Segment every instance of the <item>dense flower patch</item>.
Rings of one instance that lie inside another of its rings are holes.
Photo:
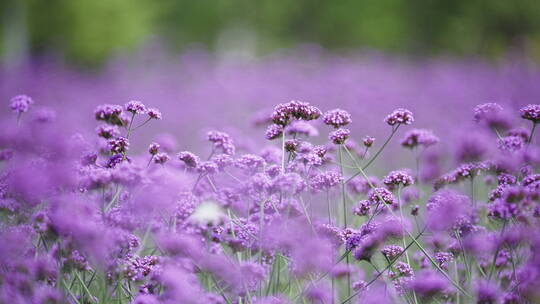
[[[136,100],[123,105],[103,104],[94,109],[95,129],[93,137],[71,132],[53,109],[39,109],[32,98],[21,94],[13,98],[8,106],[13,116],[3,121],[0,136],[0,303],[464,303],[534,303],[540,301],[540,172],[540,155],[534,133],[540,118],[540,105],[530,104],[515,112],[495,103],[480,104],[467,114],[475,123],[482,140],[462,139],[454,142],[458,164],[450,168],[441,161],[449,152],[433,149],[443,141],[430,129],[413,129],[418,120],[410,110],[399,108],[378,119],[387,135],[383,139],[361,133],[353,115],[342,109],[323,109],[304,101],[281,103],[256,121],[268,129],[260,129],[260,144],[254,148],[238,145],[235,138],[222,130],[210,130],[201,141],[207,141],[208,155],[175,143],[168,137],[157,136],[141,153],[131,148],[141,129],[169,116]],[[382,174],[374,166],[396,154],[415,160],[413,168],[396,168]],[[391,140],[402,145],[388,152]]]

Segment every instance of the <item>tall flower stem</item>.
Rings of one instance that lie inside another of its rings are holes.
[[[344,228],[347,228],[347,208],[346,199],[345,186],[345,182],[346,181],[342,180],[341,185],[341,190],[343,213],[343,218]],[[347,149],[345,145],[343,144],[338,146],[338,153],[340,168],[340,173],[342,177],[344,176],[343,161],[343,151],[342,153],[343,148]],[[350,296],[351,292],[351,282],[350,275],[348,272],[346,276],[347,278],[347,296]],[[349,255],[347,255],[346,258],[346,262],[347,266],[350,262],[349,259]]]
[[[429,260],[434,267],[450,282],[461,292],[468,297],[472,296],[466,291],[447,274],[429,254],[424,248],[412,235],[407,229],[403,230],[408,234],[408,236],[412,238],[415,244]],[[361,166],[359,166],[355,159],[346,146],[345,149],[351,158],[357,166],[357,168],[364,178],[370,187],[370,188],[375,189],[374,185],[373,185],[364,171]],[[397,217],[390,206],[388,204],[384,204],[392,216]],[[385,202],[379,195],[378,200]]]
[[[402,229],[405,230],[404,221],[403,210],[401,200],[401,186],[398,186],[397,191],[397,197],[399,210],[400,214]],[[405,255],[407,263],[409,266],[411,265],[409,255],[407,251],[405,251]],[[413,290],[413,294],[414,302],[416,304],[418,304],[416,293]],[[403,248],[407,247],[406,246],[406,241],[404,236],[402,239]]]
[[[366,170],[377,158],[380,154],[385,148],[393,137],[394,135],[397,131],[400,125],[398,124],[396,128],[392,128],[392,131],[388,138],[387,138],[383,144],[375,154],[361,169]],[[355,177],[359,175],[360,173],[361,172],[357,172],[350,177],[344,182],[347,183]]]

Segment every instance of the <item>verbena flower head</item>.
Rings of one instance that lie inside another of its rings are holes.
[[[30,107],[34,102],[32,98],[26,95],[17,95],[10,100],[10,108],[13,112],[18,113],[23,113],[28,111]]]
[[[271,140],[275,139],[279,137],[283,134],[283,126],[275,124],[271,124],[273,125],[268,126],[265,135],[266,139]]]
[[[354,206],[352,210],[354,215],[361,216],[365,216],[369,214],[371,207],[371,202],[368,200],[362,200]]]
[[[197,168],[200,162],[200,158],[191,152],[187,151],[181,151],[177,156],[178,159],[186,164],[186,166],[193,168]]]
[[[329,134],[329,140],[331,140],[334,144],[339,145],[344,144],[347,139],[348,139],[350,135],[350,131],[349,129],[341,128],[334,131]]]
[[[401,145],[407,148],[414,148],[420,146],[422,146],[426,148],[435,144],[439,142],[439,139],[432,131],[424,129],[414,129],[407,132],[401,141]]]
[[[403,247],[396,245],[386,245],[381,249],[381,253],[387,258],[391,261],[398,257],[403,251]]]
[[[130,101],[124,105],[124,109],[129,112],[133,114],[142,114],[146,113],[147,110],[145,105],[142,102],[133,100],[134,101]]]
[[[112,138],[117,137],[120,135],[120,132],[117,126],[103,125],[96,127],[96,132],[98,135],[98,136],[108,139]]]
[[[104,121],[110,124],[123,126],[123,120],[120,116],[122,113],[122,107],[118,105],[104,104],[102,105],[97,106],[94,112],[96,120],[99,120]]]
[[[273,113],[271,114],[271,118],[274,124],[283,126],[287,126],[291,121],[291,119],[305,120],[309,121],[310,120],[318,119],[322,114],[320,110],[316,107],[312,106],[307,102],[295,101],[294,100],[287,103],[282,104],[278,104],[274,109]]]
[[[452,291],[452,286],[447,279],[434,270],[424,270],[417,273],[417,274],[414,280],[411,281],[408,286],[411,289],[423,298],[429,299],[436,296]]]
[[[394,171],[391,171],[388,175],[384,177],[383,182],[383,183],[391,189],[395,187],[400,187],[398,186],[406,187],[411,185],[414,184],[414,178],[407,172],[403,170],[398,170]]]
[[[375,138],[370,136],[366,136],[363,138],[363,142],[364,146],[368,148],[372,146],[375,140]]]
[[[475,122],[480,123],[485,123],[488,127],[492,128],[501,129],[506,129],[510,127],[510,122],[508,117],[505,113],[503,107],[496,103],[484,103],[476,106],[473,111],[473,117]]]
[[[314,137],[319,135],[319,132],[316,127],[309,123],[305,121],[299,120],[295,121],[294,121],[289,124],[285,130],[287,135],[302,135],[308,137]]]
[[[340,184],[344,180],[341,174],[335,171],[325,171],[327,172],[322,172],[315,175],[310,178],[310,186],[313,190],[318,191],[325,191],[330,189]]]
[[[501,138],[498,142],[498,146],[499,150],[506,152],[514,152],[518,151],[522,149],[525,143],[522,137],[516,136],[508,136]]]
[[[347,125],[352,122],[351,116],[350,115],[347,111],[339,109],[336,109],[325,112],[323,116],[323,122],[328,125],[332,126],[335,128],[339,128]]]
[[[532,121],[534,123],[540,123],[540,104],[530,104],[526,106],[525,106],[520,109],[521,118]]]
[[[405,125],[409,125],[413,123],[414,122],[414,118],[412,112],[406,109],[400,108],[398,108],[388,115],[384,120],[387,124],[391,126],[403,124]]]
[[[160,145],[157,143],[154,142],[150,144],[148,148],[148,152],[152,155],[156,155],[159,151],[160,149]]]
[[[386,188],[382,188],[378,187],[380,188],[375,188],[370,191],[368,195],[368,199],[373,202],[378,203],[382,203],[391,205],[396,203],[396,199],[392,193],[388,190]]]
[[[162,114],[158,109],[154,108],[148,108],[146,113],[149,117],[149,118],[153,119],[158,120],[162,119]]]
[[[214,147],[215,148],[220,150],[224,153],[229,155],[233,155],[235,152],[235,146],[234,146],[232,138],[226,133],[218,131],[208,131],[207,136],[208,140],[213,143]]]
[[[123,137],[118,137],[114,139],[110,139],[108,142],[109,146],[111,152],[119,154],[127,152],[129,148],[129,142],[127,138]]]
[[[170,158],[168,154],[164,152],[161,153],[157,153],[154,155],[153,156],[152,160],[153,158],[154,163],[163,165],[164,164],[168,161],[170,160]]]

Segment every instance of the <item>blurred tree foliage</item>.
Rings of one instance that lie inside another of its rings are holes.
[[[92,64],[100,62],[116,52],[122,52],[134,48],[154,36],[159,37],[175,48],[182,48],[198,42],[213,50],[223,33],[231,27],[244,29],[254,34],[258,53],[307,42],[320,44],[328,49],[343,50],[354,48],[369,48],[420,55],[446,53],[495,57],[510,51],[526,51],[535,56],[540,54],[540,0],[295,0],[0,0],[2,16],[0,46],[5,54],[16,43],[26,43],[30,52],[59,51],[75,61]]]

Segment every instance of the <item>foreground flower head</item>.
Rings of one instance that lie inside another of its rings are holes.
[[[350,115],[347,111],[339,109],[336,109],[325,112],[323,116],[323,122],[328,125],[332,126],[335,128],[339,128],[348,125],[352,120]]]
[[[10,100],[10,109],[14,112],[19,113],[23,113],[28,111],[30,107],[34,102],[32,98],[26,95],[17,95]]]
[[[540,123],[540,104],[530,104],[520,109],[521,117],[524,119],[532,121],[534,123]]]
[[[403,124],[405,125],[409,125],[413,123],[414,122],[414,118],[412,112],[406,109],[400,108],[398,108],[388,115],[384,120],[387,124],[391,126]]]

